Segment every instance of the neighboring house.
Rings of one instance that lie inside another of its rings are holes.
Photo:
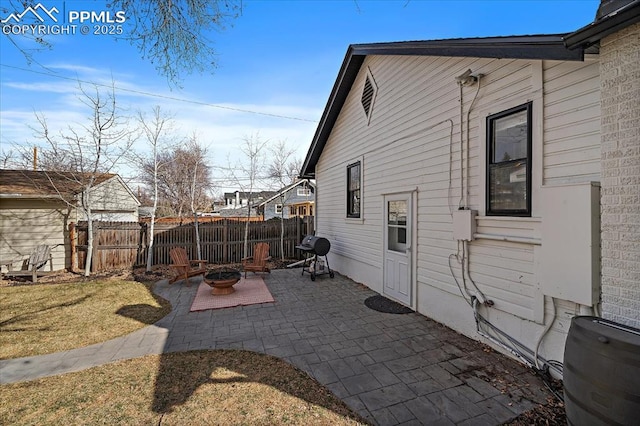
[[[505,335],[549,359],[562,360],[566,335],[573,315],[599,312],[601,296],[603,315],[636,327],[640,326],[640,167],[639,2],[624,2],[583,29],[568,35],[538,35],[350,45],[302,167],[301,176],[316,179],[316,234],[328,238],[332,245],[329,255],[332,268],[385,295],[467,335],[489,341],[504,352]],[[591,39],[568,47],[567,41],[580,37],[580,31]],[[599,250],[602,234],[602,268]]]
[[[258,214],[263,216],[264,220],[268,220],[274,218],[289,218],[296,217],[313,216],[314,212],[315,194],[315,185],[307,179],[302,179],[282,189],[269,198],[257,205],[257,210]]]
[[[49,244],[52,248],[54,271],[70,267],[69,238],[68,226],[72,222],[87,220],[81,210],[71,206],[62,199],[74,202],[81,190],[72,175],[63,173],[21,170],[0,170],[0,256],[3,261],[28,256],[38,244]],[[93,185],[92,199],[94,200],[93,219],[100,221],[138,221],[138,200],[120,177],[114,174],[101,174]]]
[[[248,206],[249,202],[249,193],[245,192],[237,191],[232,192],[224,192],[224,205],[218,208],[222,210],[227,209],[239,209]],[[275,194],[271,191],[258,191],[251,194],[251,202],[252,206],[254,206]]]

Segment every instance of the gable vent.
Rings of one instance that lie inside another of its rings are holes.
[[[374,92],[374,88],[368,76],[367,76],[363,92],[361,101],[366,115],[369,116],[373,99]]]
[[[369,69],[369,71],[367,74],[362,94],[361,101],[366,117],[370,121],[373,105],[377,88],[374,81]]]

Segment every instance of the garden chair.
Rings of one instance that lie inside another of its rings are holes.
[[[270,270],[266,263],[272,258],[269,255],[269,248],[270,248],[268,243],[257,243],[254,248],[254,252],[253,256],[247,257],[242,259],[242,263],[244,271],[245,279],[248,271],[257,272],[265,272],[270,273]]]
[[[37,246],[27,259],[20,259],[4,262],[1,264],[7,267],[8,271],[4,273],[5,276],[18,277],[26,277],[31,276],[32,282],[37,283],[37,277],[44,275],[47,273],[42,269],[48,261],[49,263],[50,271],[53,272],[53,265],[51,251],[51,246],[44,244]],[[13,270],[13,264],[19,261],[22,261],[21,269],[17,270]]]
[[[189,278],[191,277],[205,274],[207,270],[205,266],[208,262],[205,260],[189,260],[186,249],[181,247],[170,249],[170,256],[173,263],[170,265],[176,272],[176,276],[170,280],[169,284],[182,280],[185,280],[190,287]]]

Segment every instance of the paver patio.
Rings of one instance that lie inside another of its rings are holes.
[[[338,274],[333,280],[324,275],[313,282],[306,276],[301,278],[299,270],[275,270],[264,279],[276,302],[265,304],[195,312],[188,312],[197,289],[196,278],[190,288],[182,284],[171,285],[165,280],[156,284],[155,292],[172,303],[173,311],[157,323],[120,338],[83,348],[48,355],[0,361],[0,383],[9,383],[81,370],[95,365],[152,354],[200,349],[245,349],[269,354],[282,358],[308,373],[346,402],[349,406],[374,424],[384,425],[407,424],[427,424],[494,425],[503,423],[547,400],[550,395],[541,380],[524,366],[419,314],[394,315],[377,312],[366,307],[363,302],[373,291]]]

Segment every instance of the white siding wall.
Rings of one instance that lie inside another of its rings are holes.
[[[38,244],[47,244],[53,247],[52,252],[54,270],[60,270],[66,267],[65,247],[64,243],[68,236],[68,223],[74,220],[68,213],[68,209],[61,204],[52,203],[40,200],[25,201],[3,200],[0,205],[0,258],[4,261],[27,258]],[[13,267],[18,269],[21,263],[17,262]],[[47,264],[45,270],[50,270]]]
[[[544,61],[544,113],[545,117],[544,140],[544,184],[556,184],[579,183],[600,180],[600,89],[599,66],[597,59],[588,58],[586,62],[581,64],[548,61]]]
[[[544,184],[569,183],[599,180],[599,141],[598,66],[595,62],[559,63],[536,61],[438,57],[368,56],[361,69],[317,165],[317,233],[331,240],[330,264],[336,270],[382,293],[383,235],[383,195],[391,193],[417,191],[417,247],[414,273],[417,283],[414,307],[420,312],[473,337],[477,337],[471,310],[463,299],[449,268],[449,255],[457,253],[457,244],[452,237],[452,211],[458,208],[460,197],[460,118],[459,89],[453,78],[468,69],[485,75],[470,115],[469,201],[465,205],[479,211],[478,233],[517,238],[518,242],[478,239],[469,244],[470,274],[479,287],[496,305],[485,313],[532,348],[553,308],[540,291],[536,275],[536,260],[541,244],[539,191]],[[531,218],[500,218],[483,216],[485,208],[485,117],[533,100],[533,213]],[[363,217],[359,219],[346,219],[346,165],[358,160],[363,162]],[[568,322],[560,316],[545,344],[547,358],[560,359]],[[367,67],[371,72],[378,88],[369,126],[360,102]],[[463,88],[465,129],[467,113],[478,86]],[[454,273],[460,278],[460,266],[453,260]]]

